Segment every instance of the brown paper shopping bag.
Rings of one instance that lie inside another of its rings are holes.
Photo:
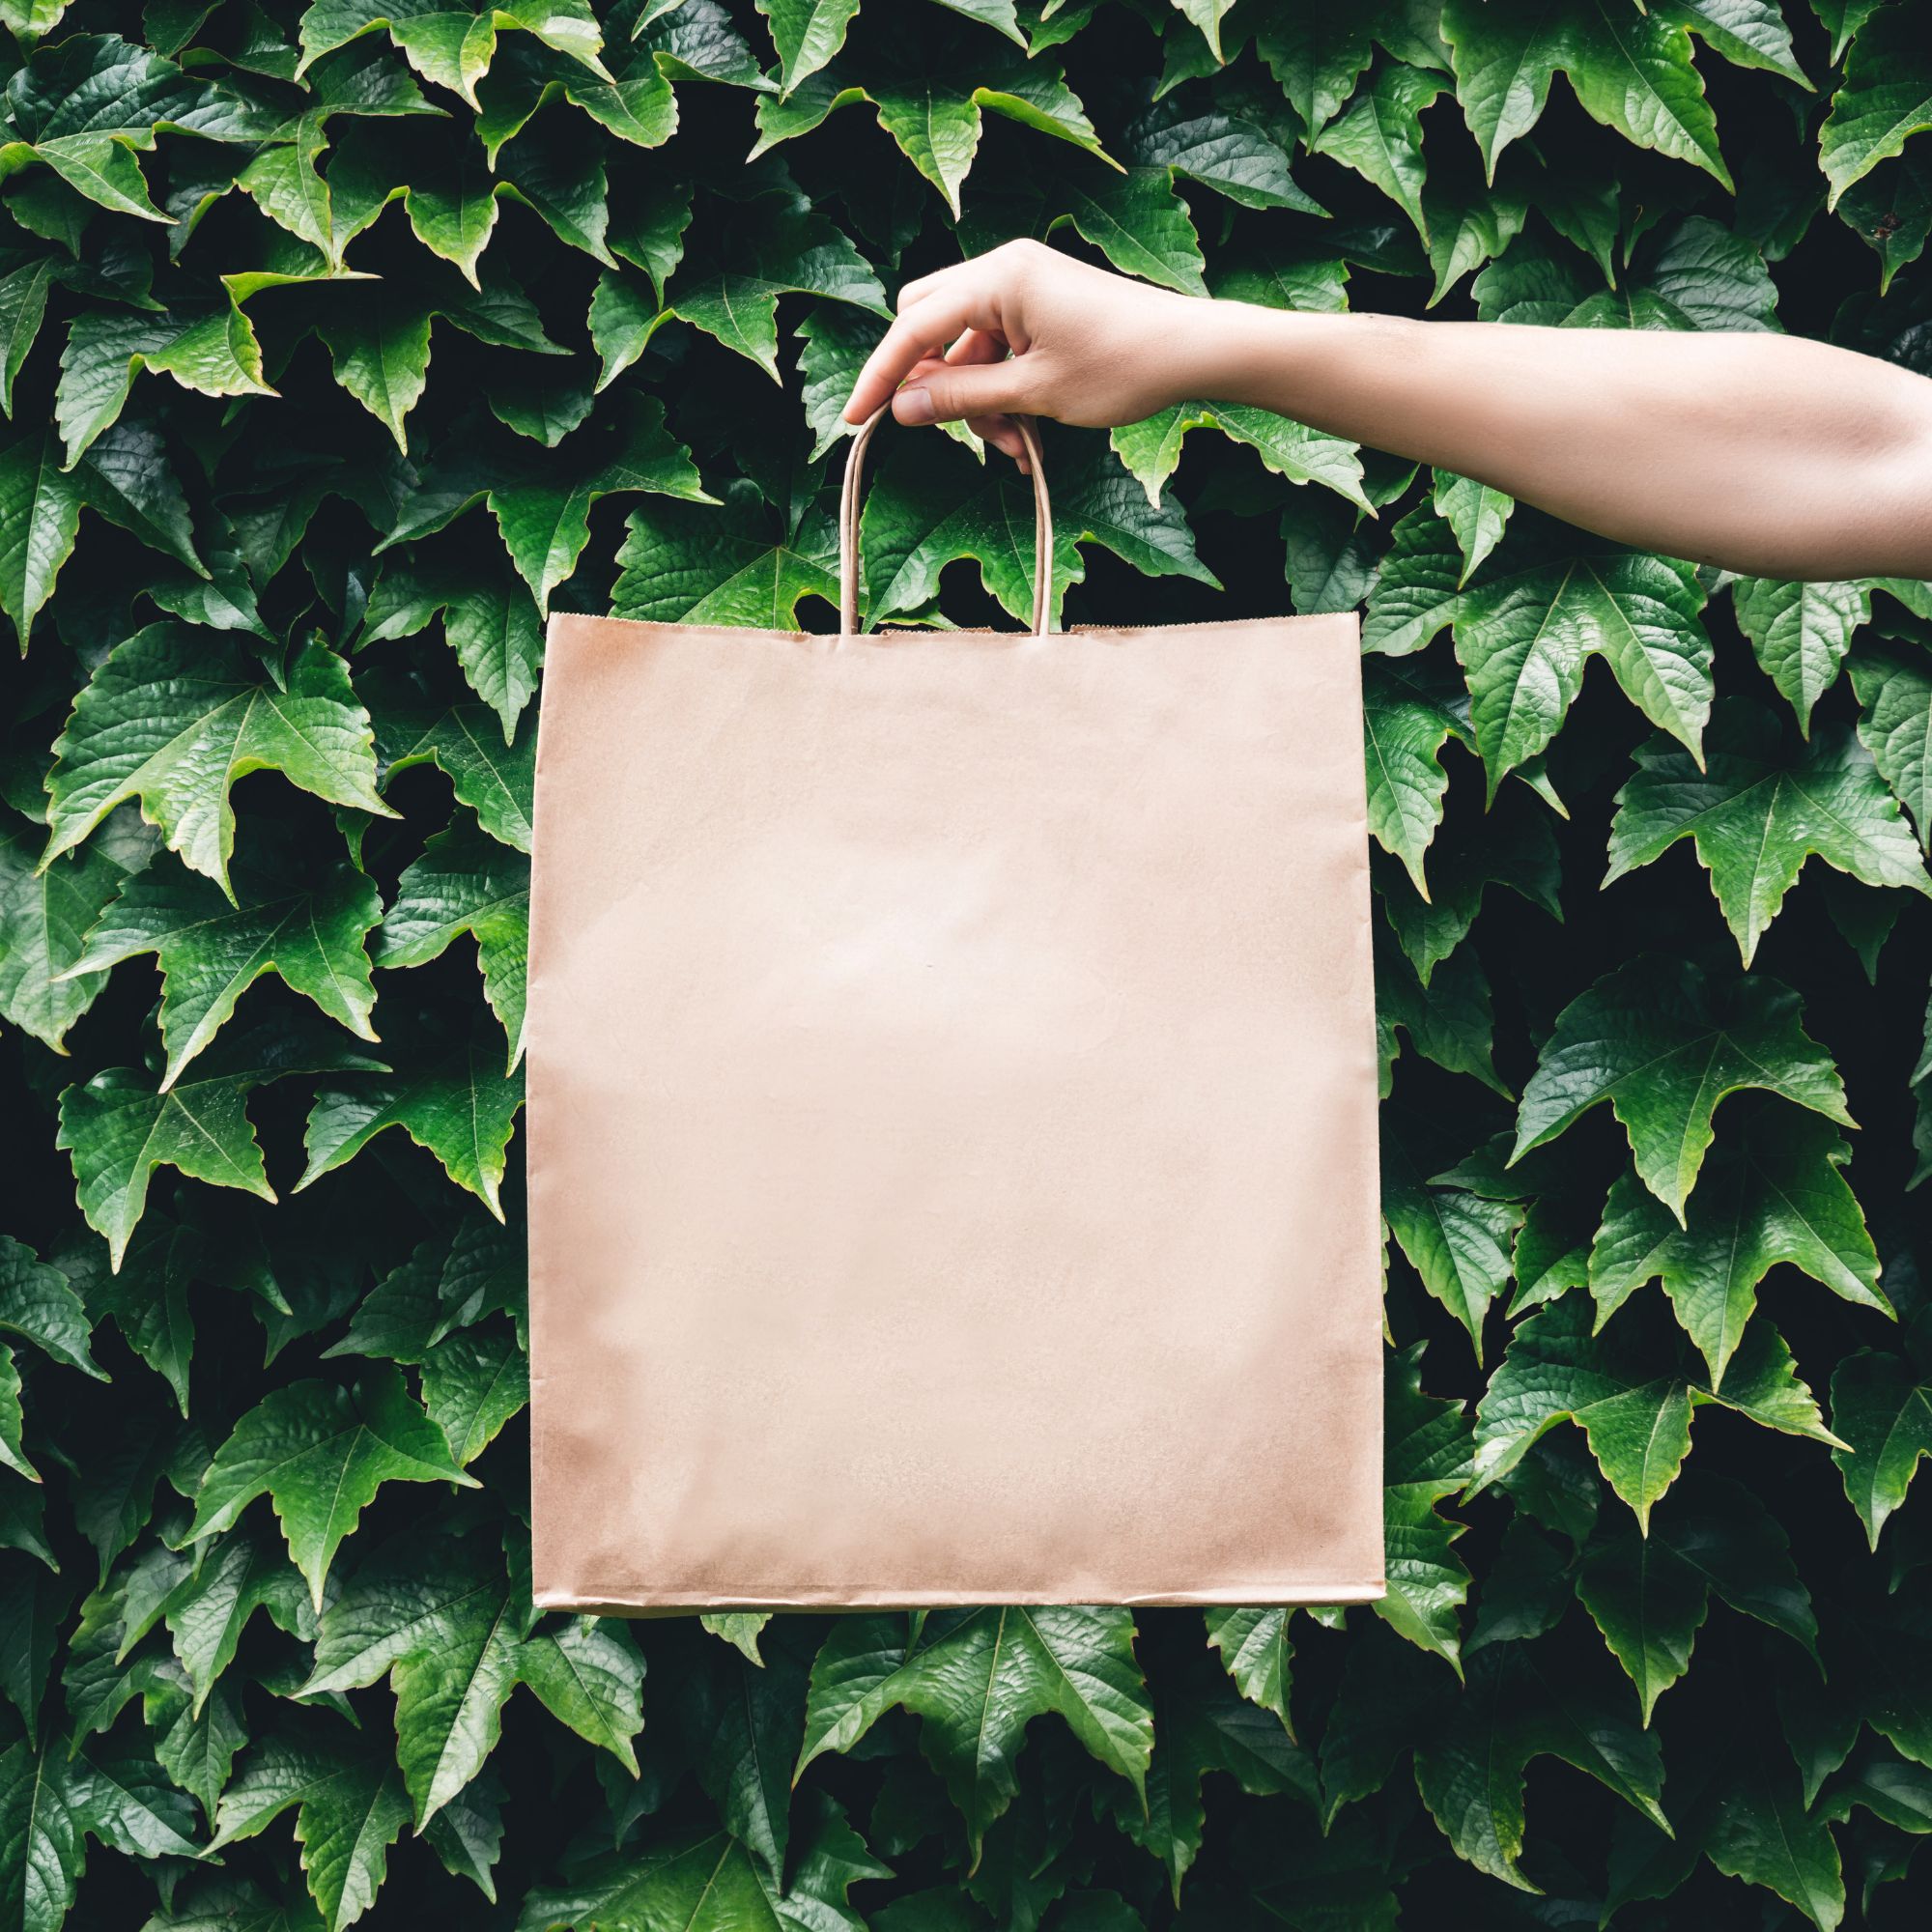
[[[1376,1077],[1357,624],[1354,615],[1046,633],[1051,522],[1036,439],[1036,615],[1032,633],[858,632],[859,480],[870,424],[847,459],[838,637],[558,615],[551,621],[540,733],[527,1043],[535,1586],[538,1605],[606,1612],[1021,1603],[1257,1605],[1361,1601],[1383,1593]]]

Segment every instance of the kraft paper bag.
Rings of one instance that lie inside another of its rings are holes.
[[[849,453],[838,637],[559,615],[551,621],[539,741],[527,1044],[535,1597],[540,1605],[609,1613],[1039,1603],[1255,1605],[1362,1601],[1383,1594],[1377,1085],[1357,620],[1352,614],[1045,634],[1051,523],[1034,432],[1037,552],[1033,633],[858,632],[859,476],[870,424]]]

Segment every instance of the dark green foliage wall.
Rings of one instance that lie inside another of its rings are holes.
[[[594,1623],[528,1604],[518,1059],[542,614],[553,608],[783,626],[831,622],[838,406],[902,279],[1023,233],[1176,288],[1285,306],[1677,329],[1788,327],[1932,370],[1932,5],[1817,0],[523,0],[473,14],[461,0],[6,0],[0,597],[21,645],[0,678],[0,1928],[554,1926],[771,1932],[1619,1924],[1923,1924],[1932,1791],[1932,1308],[1915,1264],[1932,1127],[1916,1094],[1932,953],[1932,586],[1769,583],[1617,550],[1486,491],[1209,398],[1118,433],[1049,433],[1068,621],[1365,608],[1385,1079],[1389,1600],[1368,1610]],[[866,522],[870,619],[980,623],[1027,605],[1026,501],[1010,468],[927,432],[890,438]]]

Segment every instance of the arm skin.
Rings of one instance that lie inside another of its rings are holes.
[[[1195,397],[1257,405],[1334,435],[1471,477],[1616,542],[1754,575],[1784,579],[1932,578],[1932,382],[1874,357],[1786,334],[1580,329],[1284,311],[1177,295],[1097,270],[1036,242],[1016,242],[906,285],[892,327],[860,375],[844,415],[861,422],[890,397],[901,423],[961,419],[1023,463],[1009,412],[1113,427]]]

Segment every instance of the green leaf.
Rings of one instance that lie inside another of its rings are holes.
[[[1460,952],[1424,987],[1405,958],[1378,927],[1375,934],[1377,1006],[1381,1094],[1385,1099],[1391,1090],[1392,1067],[1400,1050],[1395,1029],[1405,1029],[1417,1052],[1449,1071],[1469,1074],[1499,1094],[1509,1094],[1492,1065],[1493,1034],[1490,986],[1472,951]]]
[[[1241,1790],[1257,1798],[1293,1793],[1312,1801],[1315,1795],[1315,1764],[1272,1715],[1241,1699],[1223,1674],[1197,1661],[1184,1674],[1177,1668],[1164,1674],[1154,1692],[1156,1746],[1147,1774],[1145,1808],[1131,1791],[1117,1783],[1105,1787],[1103,1802],[1124,1834],[1163,1864],[1177,1904],[1186,1876],[1202,1850],[1206,1822],[1203,1781],[1209,1773],[1226,1774]],[[1059,1923],[1103,1930],[1108,1919],[1064,1913]]]
[[[892,1876],[867,1852],[832,1799],[814,1791],[802,1800],[805,1843],[789,1889],[784,1891],[743,1844],[722,1831],[700,1835],[682,1833],[639,1851],[623,1851],[593,1862],[565,1888],[533,1890],[526,1899],[516,1932],[559,1932],[560,1927],[675,1926],[679,1932],[864,1932],[865,1923],[848,1902],[849,1888],[857,1882]]]
[[[1753,1493],[1728,1479],[1691,1472],[1654,1513],[1646,1535],[1628,1525],[1593,1542],[1577,1576],[1577,1592],[1636,1690],[1646,1727],[1660,1695],[1686,1673],[1712,1590],[1735,1608],[1813,1646],[1817,1627],[1806,1591],[1791,1560],[1787,1536]]]
[[[1862,650],[1851,662],[1851,678],[1862,707],[1858,733],[1889,787],[1918,827],[1921,850],[1932,845],[1932,661],[1921,652]]]
[[[61,1093],[56,1146],[71,1153],[78,1204],[89,1225],[107,1239],[116,1268],[143,1213],[151,1178],[165,1165],[194,1179],[275,1200],[246,1109],[254,1089],[291,1074],[376,1065],[301,1032],[271,1023],[224,1041],[204,1061],[196,1076],[161,1091],[149,1075],[130,1068],[109,1068]]]
[[[446,1438],[458,1464],[468,1467],[530,1398],[527,1355],[507,1324],[492,1324],[488,1329],[470,1329],[450,1336],[433,1346],[422,1359],[423,1405]]]
[[[1295,484],[1320,482],[1370,514],[1374,514],[1362,490],[1362,469],[1355,443],[1315,431],[1266,411],[1243,405],[1191,402],[1174,406],[1150,418],[1110,432],[1111,445],[1146,491],[1151,504],[1158,506],[1164,483],[1178,466],[1183,440],[1191,429],[1209,426],[1257,450],[1266,468]]]
[[[942,460],[901,444],[888,458],[867,497],[861,523],[862,603],[867,628],[893,615],[922,609],[937,595],[942,567],[967,555],[979,561],[982,585],[1012,614],[1025,622],[1032,611],[1036,522],[1031,488],[1015,474],[992,465],[976,464],[962,452],[948,451]],[[1060,504],[1056,503],[1053,599],[1081,572]]]
[[[1638,771],[1618,792],[1605,885],[1656,860],[1680,838],[1690,837],[1747,968],[1763,934],[1811,854],[1868,885],[1905,887],[1932,897],[1932,887],[1906,821],[1864,748],[1843,727],[1822,727],[1795,762],[1780,755],[1776,722],[1745,700],[1727,699],[1719,709],[1702,770],[1674,744],[1656,737],[1634,753]]]
[[[1460,1608],[1467,1599],[1470,1573],[1451,1548],[1466,1526],[1438,1514],[1437,1504],[1463,1490],[1473,1472],[1470,1423],[1460,1402],[1425,1395],[1420,1383],[1421,1344],[1386,1357],[1383,1464],[1387,1595],[1374,1603],[1375,1611],[1410,1643],[1440,1655],[1462,1674]]]
[[[1290,171],[1293,141],[1280,137],[1266,125],[1264,103],[1230,94],[1220,97],[1208,112],[1172,97],[1155,101],[1130,125],[1124,138],[1127,152],[1138,166],[1166,168],[1206,185],[1240,206],[1256,209],[1290,209],[1316,215],[1325,212],[1294,182]]]
[[[15,625],[23,654],[29,645],[33,622],[52,593],[57,577],[73,549],[84,494],[79,480],[62,469],[53,432],[29,430],[0,449],[0,606]]]
[[[1861,584],[1836,582],[1786,582],[1755,578],[1738,578],[1731,586],[1736,615],[1763,668],[1797,714],[1802,731],[1808,737],[1812,711],[1819,698],[1834,684],[1856,630],[1870,619],[1869,594]]]
[[[1906,10],[1889,6],[1876,11],[1858,30],[1845,63],[1844,77],[1819,133],[1819,162],[1830,184],[1830,207],[1881,161],[1898,155],[1911,135],[1932,128],[1932,51]]]
[[[374,958],[378,966],[392,969],[415,967],[440,956],[460,935],[474,937],[486,998],[509,1037],[508,1062],[513,1069],[522,1054],[529,914],[529,862],[470,825],[460,823],[427,840],[422,855],[400,874],[397,896],[383,917]]]
[[[375,1040],[370,1015],[376,999],[363,941],[382,917],[381,899],[372,882],[352,867],[338,863],[304,884],[287,867],[237,867],[232,902],[216,886],[180,868],[155,867],[129,878],[92,929],[71,974],[99,971],[143,953],[156,953],[162,977],[160,1026],[168,1056],[160,1090],[165,1092],[233,1013],[242,992],[270,970],[362,1039]]]
[[[39,1260],[31,1249],[10,1236],[0,1235],[0,1333],[32,1342],[54,1359],[101,1381],[109,1378],[92,1357],[89,1348],[90,1321],[85,1307],[61,1269]]]
[[[1204,1611],[1208,1645],[1218,1653],[1224,1669],[1243,1697],[1276,1717],[1289,1736],[1294,1735],[1290,1706],[1293,1648],[1289,1632],[1294,1611],[1290,1608],[1209,1608]]]
[[[1124,1608],[1031,1607],[936,1611],[909,1632],[905,1617],[856,1616],[836,1622],[813,1665],[800,1772],[826,1751],[849,1751],[891,1707],[899,1706],[924,1720],[923,1743],[965,1821],[976,1858],[987,1829],[1009,1805],[1018,1788],[1015,1764],[1027,1726],[1035,1717],[1058,1713],[1092,1757],[1143,1791],[1153,1742],[1152,1715],[1132,1647],[1132,1620]]]
[[[1502,150],[1535,127],[1543,112],[1554,73],[1564,71],[1584,111],[1633,143],[1703,168],[1728,188],[1732,185],[1719,148],[1715,119],[1693,62],[1690,33],[1664,8],[1634,14],[1612,0],[1577,0],[1574,7],[1556,9],[1540,0],[1445,0],[1440,30],[1450,48],[1459,101],[1492,181]]]
[[[1460,590],[1500,542],[1515,505],[1514,499],[1499,490],[1441,469],[1435,470],[1431,502],[1436,514],[1448,523],[1463,562],[1456,587]]]
[[[1431,237],[1422,196],[1425,172],[1420,115],[1443,91],[1443,81],[1434,73],[1404,65],[1385,65],[1344,113],[1313,138],[1313,151],[1329,156],[1359,173],[1404,210],[1426,244]]]
[[[304,1380],[276,1390],[244,1415],[211,1463],[197,1492],[190,1540],[205,1538],[234,1526],[250,1501],[269,1493],[295,1563],[307,1581],[317,1609],[333,1554],[384,1481],[448,1481],[473,1488],[475,1483],[451,1461],[441,1434],[412,1399],[395,1368],[379,1364],[367,1370],[353,1391],[320,1380]]]
[[[1850,1302],[1890,1312],[1877,1286],[1880,1265],[1861,1210],[1840,1171],[1850,1155],[1833,1124],[1814,1116],[1791,1117],[1769,1107],[1757,1115],[1740,1142],[1716,1153],[1683,1225],[1630,1173],[1613,1184],[1589,1259],[1589,1283],[1601,1325],[1635,1290],[1654,1278],[1662,1281],[1680,1321],[1702,1354],[1716,1389],[1757,1304],[1756,1288],[1773,1266],[1795,1264]]]
[[[285,1725],[252,1751],[220,1801],[211,1851],[257,1835],[291,1806],[297,1807],[296,1836],[308,1885],[327,1932],[340,1932],[369,1909],[386,1874],[387,1852],[411,1819],[411,1804],[384,1739],[359,1736],[339,1721],[295,1726]]]
[[[1716,1401],[1770,1428],[1833,1443],[1807,1387],[1797,1378],[1789,1350],[1767,1320],[1751,1324],[1732,1360],[1722,1394],[1713,1391],[1679,1350],[1659,1348],[1655,1335],[1636,1335],[1625,1324],[1592,1340],[1592,1313],[1573,1294],[1540,1308],[1515,1328],[1508,1351],[1477,1407],[1474,1489],[1486,1488],[1515,1468],[1530,1446],[1560,1420],[1580,1427],[1605,1476],[1645,1527],[1652,1508],[1676,1478],[1689,1449],[1693,1407]]]
[[[40,868],[43,838],[25,829],[0,834],[0,1016],[62,1054],[67,1031],[90,1008],[107,983],[104,973],[72,974],[89,929],[129,876],[123,862],[138,862],[142,848],[138,843],[110,852],[104,839]]]
[[[1831,1388],[1832,1425],[1843,1444],[1831,1452],[1874,1550],[1888,1518],[1902,1504],[1920,1458],[1932,1455],[1932,1378],[1918,1372],[1904,1357],[1886,1351],[1862,1349],[1846,1355],[1834,1369]]]
[[[829,62],[843,46],[849,23],[859,11],[860,0],[757,0],[758,12],[766,16],[779,61],[782,91],[787,95]]]
[[[201,1715],[213,1691],[234,1662],[249,1621],[263,1609],[282,1632],[306,1642],[313,1639],[315,1631],[310,1595],[278,1541],[235,1529],[200,1553],[200,1566],[171,1591],[161,1608],[179,1660],[192,1689],[191,1714]]]
[[[663,404],[649,397],[634,400],[609,434],[593,427],[571,438],[526,479],[498,484],[489,491],[488,499],[506,549],[542,612],[548,615],[551,594],[571,576],[588,540],[590,508],[599,498],[615,494],[655,493],[702,503],[711,501],[687,452],[665,429]]]
[[[480,825],[492,837],[526,853],[531,849],[535,752],[534,721],[526,717],[512,742],[502,743],[498,720],[482,704],[456,704],[441,710],[397,691],[387,703],[379,696],[372,706],[385,786],[398,774],[419,765],[434,764],[450,779],[456,799],[476,812]]]
[[[611,615],[646,621],[733,625],[781,630],[800,629],[798,605],[809,596],[837,611],[837,534],[828,518],[809,515],[796,533],[776,533],[754,489],[733,489],[722,509],[647,500],[629,516],[611,600]]]
[[[400,451],[409,449],[404,420],[422,397],[428,379],[432,310],[406,295],[392,293],[386,284],[358,290],[352,301],[330,311],[316,327],[330,354],[337,381],[390,431]]]
[[[1521,1099],[1514,1159],[1558,1136],[1593,1106],[1606,1099],[1629,1135],[1638,1176],[1679,1220],[1714,1136],[1713,1114],[1725,1094],[1760,1087],[1842,1125],[1854,1124],[1846,1110],[1843,1087],[1833,1062],[1801,1029],[1799,997],[1776,981],[1747,978],[1716,984],[1690,962],[1649,954],[1606,976],[1563,1009]]]
[[[304,1133],[307,1164],[295,1188],[298,1192],[348,1162],[380,1134],[397,1126],[438,1158],[452,1180],[475,1194],[497,1219],[503,1218],[497,1194],[505,1168],[507,1145],[524,1099],[524,1080],[520,1068],[503,1073],[501,1045],[479,1037],[436,1050],[414,1068],[395,1077],[359,1077],[353,1085],[327,1085],[320,1089]]]
[[[0,1921],[22,1932],[59,1932],[72,1905],[85,1862],[82,1818],[77,1813],[72,1774],[61,1744],[51,1740],[43,1750],[22,1738],[0,1754]]]
[[[1384,1222],[1429,1291],[1468,1332],[1479,1366],[1483,1359],[1482,1329],[1491,1303],[1507,1289],[1511,1274],[1511,1243],[1524,1217],[1521,1205],[1427,1184],[1406,1145],[1386,1122],[1383,1128],[1381,1207]]]
[[[1419,895],[1429,896],[1422,862],[1441,818],[1448,779],[1438,760],[1443,745],[1452,736],[1467,744],[1467,729],[1459,713],[1453,685],[1427,666],[1400,667],[1373,655],[1363,665],[1363,702],[1369,827],[1378,843],[1403,864]]]
[[[227,290],[227,299],[210,308],[156,316],[89,309],[74,318],[63,355],[54,413],[71,468],[119,417],[138,373],[167,374],[185,388],[210,396],[275,395],[265,380],[261,347],[248,319],[240,305],[244,290]],[[263,278],[270,287],[277,279],[312,280],[312,275]]]
[[[252,770],[272,769],[327,802],[393,817],[377,793],[371,726],[340,657],[318,639],[298,648],[279,686],[230,634],[160,622],[137,632],[110,653],[80,694],[66,728],[55,744],[56,763],[48,779],[51,834],[43,867],[82,841],[122,801],[134,798],[186,865],[218,882],[234,902],[227,870],[236,840],[230,786]]]
[[[1793,1904],[1823,1932],[1834,1932],[1844,1911],[1844,1889],[1838,1850],[1824,1816],[1806,1810],[1792,1767],[1767,1751],[1747,1749],[1727,1769],[1725,1800],[1712,1808],[1702,1849],[1719,1871],[1769,1889]]]
[[[876,107],[879,124],[917,170],[944,196],[956,221],[960,214],[960,191],[978,152],[985,108],[1107,159],[1081,102],[1056,72],[1025,63],[997,64],[977,82],[951,63],[926,68],[894,51],[891,57],[866,69],[864,81],[847,82],[828,70],[782,97],[765,96],[756,107],[759,138],[752,158],[818,126],[835,109],[863,100]]]
[[[1634,1726],[1607,1696],[1568,1671],[1548,1670],[1531,1645],[1513,1643],[1488,1646],[1470,1662],[1467,1691],[1444,1725],[1416,1753],[1416,1779],[1424,1801],[1461,1857],[1491,1876],[1525,1890],[1535,1889],[1518,1866],[1524,1843],[1523,1772],[1533,1758],[1551,1754],[1586,1773],[1665,1833],[1670,1829],[1660,1803],[1663,1768],[1655,1739]]]

